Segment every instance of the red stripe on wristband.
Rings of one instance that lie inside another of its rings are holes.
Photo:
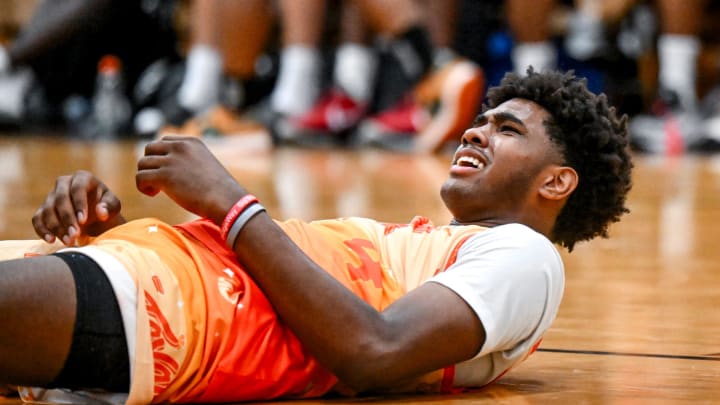
[[[226,240],[229,232],[232,225],[240,214],[251,205],[258,202],[258,200],[254,195],[248,194],[238,200],[232,207],[226,215],[221,225],[221,235],[223,240]]]

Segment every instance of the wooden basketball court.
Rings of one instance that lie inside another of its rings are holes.
[[[567,280],[565,296],[557,319],[536,354],[497,383],[480,391],[450,396],[425,396],[366,398],[297,402],[304,404],[355,403],[403,404],[420,403],[470,404],[492,402],[515,403],[708,403],[720,401],[720,216],[720,156],[635,157],[634,188],[628,201],[632,212],[611,229],[611,239],[579,244],[571,255],[564,252]],[[417,213],[430,217],[437,225],[450,221],[437,192],[449,169],[449,156],[411,156],[372,151],[313,151],[298,149],[272,149],[260,138],[239,142],[210,140],[213,149],[239,180],[261,199],[275,218],[297,217],[307,219],[343,216],[370,216],[388,221],[407,222]],[[155,216],[172,223],[193,218],[162,195],[151,199],[138,193],[133,186],[136,159],[143,146],[140,142],[100,141],[93,143],[46,137],[31,137],[24,135],[0,137],[0,239],[25,239],[35,237],[29,220],[58,175],[82,168],[96,173],[122,198],[125,217]],[[15,399],[0,399],[2,405],[20,403]]]

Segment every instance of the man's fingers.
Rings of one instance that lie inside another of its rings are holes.
[[[54,240],[54,238],[60,238],[68,246],[71,242],[69,226],[65,225],[56,211],[53,206],[48,206],[43,208],[39,216],[41,225],[39,227],[41,231],[35,231],[42,234],[43,239],[48,240]]]
[[[163,155],[167,153],[166,148],[160,141],[156,140],[147,143],[144,149],[144,156],[159,155]]]
[[[110,218],[118,214],[121,210],[121,205],[120,201],[109,189],[103,188],[103,191],[95,207],[95,214],[98,219],[102,221],[106,221]]]
[[[72,204],[74,209],[73,211],[76,219],[79,224],[84,224],[88,218],[88,194],[94,192],[98,189],[98,184],[92,176],[86,176],[82,174],[77,174],[71,178],[69,189]]]
[[[197,138],[192,136],[173,134],[169,134],[161,137],[160,140],[165,141],[188,140],[186,139]]]
[[[32,220],[33,226],[36,232],[40,237],[49,242],[54,241],[55,237],[64,235],[65,231],[61,226],[60,222],[57,217],[55,209],[55,194],[53,190],[46,198],[43,204],[38,209],[33,216]],[[62,181],[58,178],[58,182]]]
[[[156,195],[160,192],[161,188],[158,182],[159,174],[158,176],[159,169],[140,169],[136,175],[136,188],[142,193],[152,197]]]
[[[159,156],[166,155],[171,152],[173,147],[176,145],[176,141],[183,140],[187,139],[188,137],[172,135],[166,135],[159,139],[150,142],[145,146],[144,155],[147,156]]]
[[[138,161],[137,167],[138,171],[147,170],[157,169],[167,164],[169,159],[164,155],[148,155],[141,157]]]
[[[52,231],[55,236],[60,237],[65,244],[69,245],[79,233],[80,228],[77,219],[77,212],[74,204],[72,200],[73,198],[71,189],[72,187],[73,178],[64,176],[57,180],[54,193],[51,193],[51,200],[47,204],[44,217],[46,226]]]
[[[37,235],[44,240],[49,243],[54,242],[55,236],[51,230],[45,225],[43,218],[43,209],[41,206],[35,213],[32,218],[33,227]]]
[[[168,156],[163,154],[164,155],[147,155],[140,158],[137,165],[136,184],[136,188],[142,193],[152,197],[158,194],[162,188],[162,179],[163,173],[167,173],[167,167],[172,164],[172,160]]]

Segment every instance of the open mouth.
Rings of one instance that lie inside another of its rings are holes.
[[[461,156],[456,160],[455,165],[463,167],[470,167],[478,169],[482,168],[486,165],[479,159],[474,157],[468,156]]]

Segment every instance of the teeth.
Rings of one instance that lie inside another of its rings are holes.
[[[475,168],[479,168],[485,165],[478,159],[473,157],[465,156],[463,156],[458,158],[456,164],[459,165],[469,165]]]

